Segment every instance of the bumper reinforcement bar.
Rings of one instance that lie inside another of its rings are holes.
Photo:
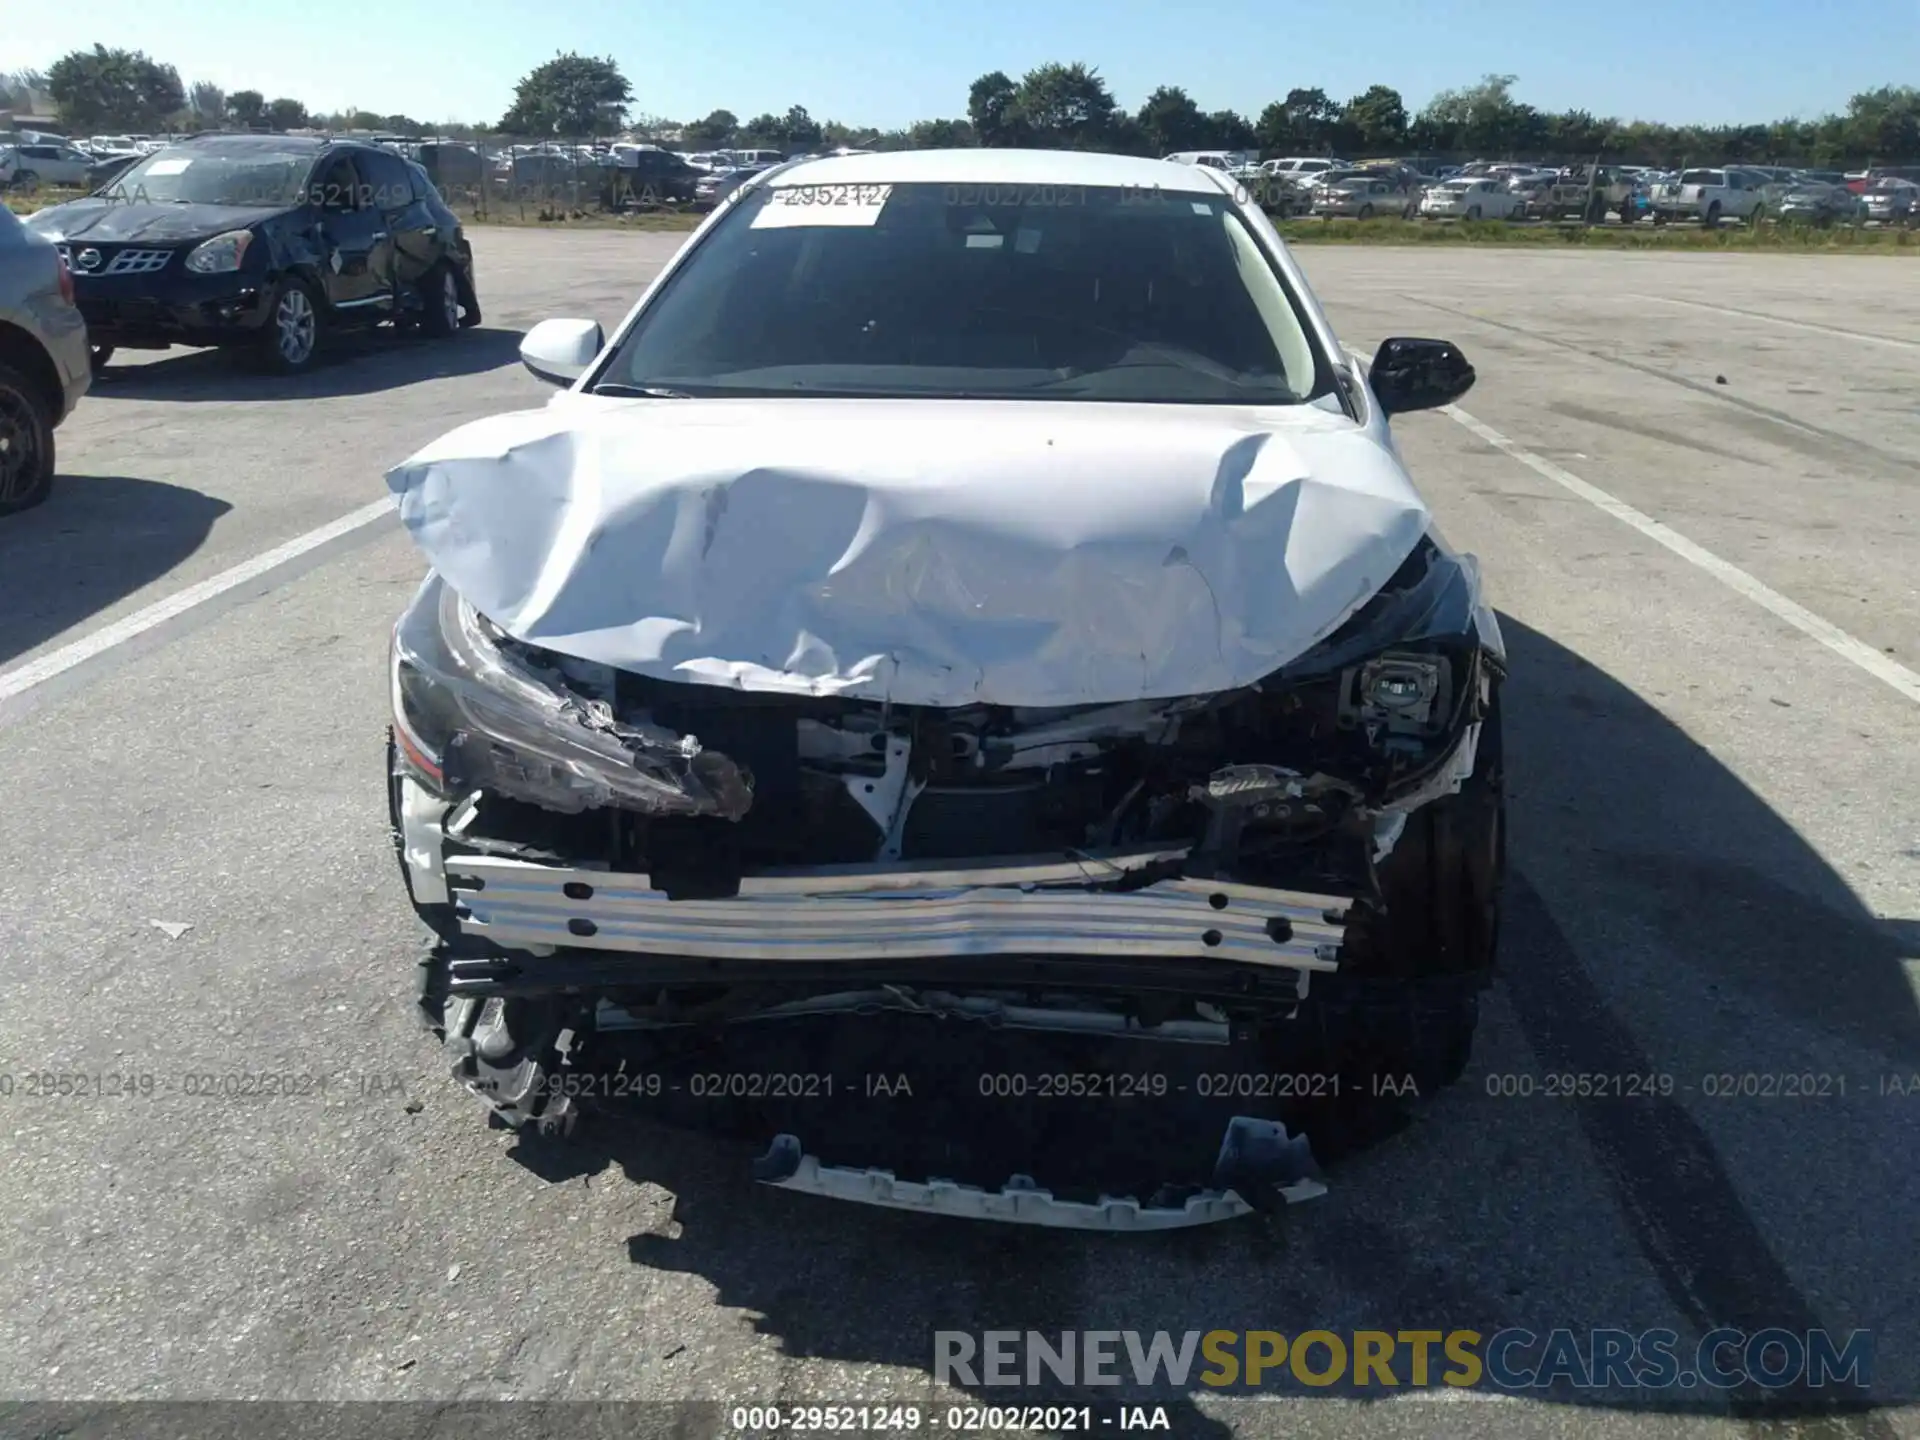
[[[447,855],[443,867],[462,931],[506,948],[566,948],[742,960],[883,961],[978,955],[1106,955],[1227,961],[1294,970],[1335,970],[1350,901],[1339,897],[1205,879],[1162,879],[1125,888],[1131,874],[1170,858],[1160,851],[1107,856],[1018,857],[959,868],[896,864],[772,872],[744,877],[737,896],[713,900],[671,900],[642,875],[557,866],[485,855]]]

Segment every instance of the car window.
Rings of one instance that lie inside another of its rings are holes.
[[[722,395],[852,395],[1247,404],[1297,403],[1324,392],[1324,378],[1289,292],[1259,244],[1224,197],[1092,187],[976,187],[920,183],[870,186],[774,186],[747,195],[690,255],[620,343],[598,382]]]
[[[343,153],[326,158],[317,168],[309,192],[310,203],[329,211],[352,211],[362,207],[362,181],[350,156]]]
[[[296,204],[312,164],[312,151],[250,150],[246,153],[213,153],[202,147],[183,145],[163,148],[127,169],[100,193],[109,198],[131,202],[186,203],[274,207]]]
[[[354,160],[364,187],[362,201],[375,209],[390,210],[403,207],[413,200],[413,188],[406,162],[397,155],[384,151],[369,150],[355,154]]]

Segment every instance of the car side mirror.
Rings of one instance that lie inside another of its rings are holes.
[[[1476,372],[1456,345],[1444,340],[1417,338],[1390,338],[1381,343],[1369,368],[1368,380],[1376,400],[1385,416],[1449,405],[1466,394],[1476,382]]]
[[[520,356],[525,367],[537,378],[556,385],[569,385],[583,374],[604,346],[602,326],[588,319],[558,318],[540,321],[524,337],[520,346]]]

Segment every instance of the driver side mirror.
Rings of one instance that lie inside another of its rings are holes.
[[[535,325],[521,341],[520,354],[523,364],[537,378],[556,385],[569,385],[583,374],[604,347],[603,328],[596,322],[582,319],[564,318],[544,320]]]
[[[1445,340],[1417,338],[1390,338],[1381,343],[1368,370],[1368,382],[1383,413],[1388,416],[1449,405],[1468,392],[1476,382],[1476,372],[1457,346]]]

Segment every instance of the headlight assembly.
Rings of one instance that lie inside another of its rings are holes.
[[[417,778],[445,796],[488,790],[565,813],[604,806],[656,814],[705,814],[737,819],[751,804],[751,780],[722,753],[703,750],[697,739],[651,725],[620,722],[607,701],[579,693],[559,669],[546,669],[516,653],[521,649],[435,576],[430,576],[394,630],[389,664],[395,732],[402,764]]]
[[[189,254],[185,263],[188,270],[198,274],[214,274],[234,272],[240,268],[253,236],[249,230],[236,230],[223,233],[201,243]]]

